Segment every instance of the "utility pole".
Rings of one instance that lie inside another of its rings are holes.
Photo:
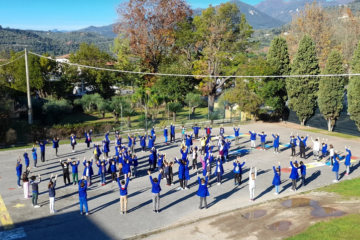
[[[191,106],[190,105],[190,100],[189,102],[189,120],[191,120],[190,117],[190,112],[191,114],[190,110]]]
[[[122,131],[122,103],[120,104],[121,106],[121,133]]]
[[[28,121],[31,126],[33,123],[32,109],[31,98],[30,88],[29,75],[28,58],[28,52],[26,48],[25,49],[25,63],[26,73],[27,91],[28,109]]]

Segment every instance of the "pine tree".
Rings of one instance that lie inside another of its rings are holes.
[[[360,90],[360,76],[352,76],[349,81],[348,90],[348,111],[350,114],[350,118],[355,121],[355,122],[359,129],[360,131],[360,94],[359,96]],[[351,72],[354,73],[360,73],[360,41],[354,53],[354,55],[351,64]]]
[[[262,96],[265,100],[265,104],[272,107],[275,111],[279,113],[283,112],[287,98],[286,86],[284,78],[279,78],[275,79],[266,79],[263,87],[262,88]],[[288,47],[285,39],[281,37],[277,37],[272,40],[267,57],[267,59],[271,66],[274,67],[274,75],[285,75],[289,74],[290,70],[290,60],[288,51]]]
[[[286,80],[286,87],[288,95],[289,101],[289,108],[295,111],[302,125],[304,125],[306,120],[313,115],[316,104],[317,95],[319,80],[317,77],[291,77]],[[291,75],[318,75],[320,72],[319,61],[316,55],[315,44],[313,40],[306,34],[300,41],[298,51],[295,56],[293,63],[291,67]]]
[[[335,124],[336,119],[338,118],[343,107],[344,95],[344,89],[345,77],[322,77],[319,82],[318,103],[321,112],[324,116],[328,124],[328,131],[332,131]],[[323,70],[323,74],[344,74],[343,61],[341,54],[337,51],[333,50],[330,54],[328,59],[326,65],[325,69]]]

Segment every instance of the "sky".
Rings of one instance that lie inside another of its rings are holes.
[[[117,18],[116,11],[116,7],[120,4],[122,0],[63,0],[59,1],[39,0],[0,0],[0,25],[4,28],[8,27],[12,28],[21,29],[44,30],[44,31],[56,29],[61,30],[78,30],[92,25],[95,26],[102,26],[111,24],[115,22]],[[193,8],[206,8],[209,4],[216,5],[229,0],[187,0]],[[262,0],[243,0],[243,2],[253,5],[261,1]]]

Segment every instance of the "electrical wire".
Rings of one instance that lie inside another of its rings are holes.
[[[21,56],[17,58],[10,62],[0,65],[0,67],[2,67],[11,63],[12,63],[25,56],[26,55],[21,55]]]
[[[65,62],[58,62],[62,64],[67,64],[67,65],[80,67],[84,68],[100,70],[107,71],[124,73],[135,74],[144,75],[165,76],[187,77],[204,78],[212,77],[221,78],[290,78],[311,77],[339,77],[356,76],[360,76],[360,73],[342,74],[331,74],[309,75],[284,75],[262,76],[238,76],[234,75],[226,76],[220,76],[198,75],[176,74],[154,73],[129,71],[104,68],[90,66],[73,63]],[[47,57],[31,52],[28,53],[44,58],[55,61],[57,60],[50,57]]]

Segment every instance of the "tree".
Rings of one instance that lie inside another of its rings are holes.
[[[77,99],[73,102],[77,105],[81,105],[85,111],[89,112],[90,113],[92,112],[94,108],[97,104],[98,103],[103,101],[103,99],[100,94],[84,94],[81,99]]]
[[[112,96],[110,107],[112,111],[111,113],[114,118],[115,122],[119,122],[119,120],[118,120],[121,115],[121,110],[123,114],[123,116],[125,111],[129,111],[129,109],[132,109],[130,101],[126,97],[118,96],[114,96],[113,98]],[[128,123],[129,125],[129,122]]]
[[[175,29],[178,23],[182,21],[185,17],[193,15],[191,9],[185,0],[130,0],[122,3],[117,9],[119,20],[115,30],[116,32],[123,33],[125,38],[130,39],[130,49],[134,55],[141,58],[144,66],[148,68],[153,72],[157,72],[164,56],[168,55],[175,44]]]
[[[194,61],[193,74],[210,76],[203,78],[199,88],[208,96],[209,106],[209,111],[213,112],[215,97],[220,95],[225,88],[232,86],[227,82],[232,79],[229,77],[217,80],[219,75],[231,75],[237,71],[237,67],[234,67],[234,60],[237,54],[245,52],[246,49],[251,46],[249,39],[253,32],[252,28],[246,20],[245,15],[241,15],[238,6],[234,3],[225,3],[216,8],[210,5],[207,9],[203,10],[202,14],[194,17],[194,25],[196,28],[196,33],[199,39],[196,45],[199,50],[199,57]]]
[[[209,120],[212,122],[209,124],[213,125],[215,119],[216,120],[220,119],[220,115],[219,112],[215,111],[210,113],[209,114]]]
[[[340,113],[343,108],[344,95],[345,77],[322,77],[319,82],[318,103],[321,112],[324,116],[328,124],[328,131],[332,131],[335,124],[336,119],[340,116]],[[333,50],[330,54],[325,68],[322,74],[344,74],[343,61],[341,54],[337,51]]]
[[[125,108],[127,109],[123,109],[123,116],[127,118],[127,125],[130,129],[131,125],[131,118],[129,117],[134,116],[136,115],[136,111],[134,109],[130,108]]]
[[[71,70],[73,72],[73,76],[80,80],[84,81],[84,85],[89,86],[94,89],[94,91],[100,94],[103,98],[108,99],[114,95],[114,91],[111,87],[115,85],[116,81],[116,77],[118,73],[108,71],[93,69],[85,68],[81,68],[80,75],[78,72],[78,67],[72,67]],[[96,67],[107,68],[107,63],[116,61],[111,55],[106,52],[101,51],[100,49],[93,44],[89,45],[85,43],[81,43],[79,50],[75,54],[71,52],[69,60],[72,63],[74,63]]]
[[[288,94],[289,101],[289,105],[290,109],[294,110],[299,118],[301,125],[304,125],[306,120],[313,115],[316,105],[317,95],[319,80],[317,77],[291,77],[286,80],[286,87]],[[295,56],[291,69],[291,75],[318,75],[320,72],[319,63],[318,59],[316,55],[315,44],[313,40],[306,34],[301,40],[299,44],[298,52]]]
[[[290,49],[290,53],[292,57],[295,55],[300,40],[304,35],[308,35],[312,38],[315,43],[315,48],[317,56],[319,60],[319,64],[321,68],[324,68],[328,55],[330,52],[331,40],[330,38],[334,31],[330,24],[331,22],[327,12],[321,7],[322,6],[315,1],[311,4],[307,4],[304,9],[294,16],[287,39]]]
[[[156,89],[154,87],[150,89],[150,91],[148,103],[149,111],[152,117],[152,121],[155,122],[159,113],[160,109],[160,106],[164,103],[167,98],[165,95],[159,94],[161,92]]]
[[[201,95],[199,94],[190,92],[190,93],[187,94],[185,98],[185,102],[191,107],[191,114],[193,114],[195,113],[195,109],[200,106],[202,102]]]
[[[350,118],[355,121],[356,124],[360,131],[360,94],[359,96],[360,88],[360,76],[352,76],[349,81],[348,90],[348,111],[350,114]],[[351,64],[351,72],[354,73],[359,73],[360,71],[360,41],[355,51],[353,57]]]
[[[69,101],[64,99],[60,100],[52,100],[45,103],[42,108],[45,115],[46,114],[47,115],[47,119],[49,124],[52,123],[58,124],[60,121],[64,116],[64,115],[69,113],[72,111],[72,107]]]
[[[177,102],[171,102],[173,103],[169,103],[168,107],[170,112],[174,113],[173,114],[173,121],[175,124],[176,120],[176,114],[181,111],[182,111],[183,107],[181,103]]]
[[[262,102],[261,98],[253,91],[249,88],[249,85],[245,83],[244,79],[237,79],[235,87],[231,89],[226,92],[226,99],[231,102],[236,102],[238,105],[240,110],[244,112],[252,113],[254,117],[253,116],[253,121],[256,121],[258,114],[259,116],[260,106]]]
[[[111,111],[111,108],[110,101],[103,99],[100,101],[98,101],[94,104],[96,104],[97,111],[102,115],[102,118],[105,118],[105,115],[106,113]]]
[[[290,60],[288,51],[288,47],[285,39],[281,37],[277,37],[272,40],[267,57],[267,60],[273,68],[273,75],[285,75],[289,74],[290,70]],[[284,78],[277,78],[275,79],[265,79],[265,83],[262,87],[262,96],[265,101],[266,105],[271,107],[278,113],[282,113],[287,99],[286,84]]]

